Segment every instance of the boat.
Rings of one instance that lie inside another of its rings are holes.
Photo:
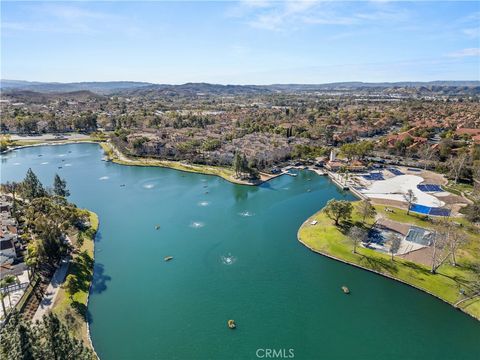
[[[156,225],[155,228],[157,230],[161,229],[160,228],[160,225]]]
[[[125,184],[121,184],[120,187],[125,187],[126,185]]]
[[[349,294],[350,292],[349,288],[345,286],[342,286],[342,290],[345,294]]]
[[[230,329],[235,329],[236,327],[235,321],[231,319],[229,320],[228,320],[227,324]]]
[[[164,261],[169,261],[173,259],[173,257],[171,256],[166,256],[165,258],[164,256]]]

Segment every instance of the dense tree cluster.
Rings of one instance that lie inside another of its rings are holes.
[[[66,326],[53,314],[45,315],[42,321],[33,324],[25,321],[17,314],[12,314],[7,322],[3,327],[0,333],[0,358],[7,360],[92,360],[97,358],[93,352],[89,349],[80,341],[71,336]]]

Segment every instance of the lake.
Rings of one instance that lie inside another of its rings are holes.
[[[95,247],[95,275],[88,309],[93,343],[100,359],[248,359],[265,358],[266,349],[274,349],[284,357],[293,355],[298,359],[473,359],[480,353],[480,323],[439,300],[413,288],[365,271],[326,258],[310,251],[297,241],[296,234],[300,224],[332,198],[354,200],[353,195],[338,189],[328,179],[303,170],[297,177],[281,176],[259,187],[235,185],[216,177],[151,167],[124,166],[102,161],[103,152],[96,143],[24,148],[1,157],[1,181],[21,180],[30,166],[45,185],[51,186],[55,172],[66,179],[71,193],[70,201],[96,212],[101,220]],[[227,328],[227,319],[236,320],[237,330]],[[346,284],[352,292],[348,297],[339,289]],[[173,260],[165,263],[164,256],[174,256]]]

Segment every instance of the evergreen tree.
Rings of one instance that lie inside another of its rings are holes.
[[[43,186],[40,181],[30,167],[26,174],[25,178],[21,184],[22,192],[22,196],[27,199],[31,200],[35,198],[46,196],[46,192]]]
[[[67,188],[66,184],[66,180],[60,178],[59,174],[55,174],[53,187],[53,191],[55,195],[62,197],[67,197],[71,194]]]
[[[242,171],[242,158],[239,152],[235,152],[234,158],[233,161],[233,168],[235,172],[236,177],[240,177],[239,176]]]

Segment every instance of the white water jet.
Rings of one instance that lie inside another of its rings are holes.
[[[248,211],[244,211],[237,214],[243,217],[251,217],[255,215],[254,213]]]
[[[201,228],[205,226],[206,225],[202,222],[193,222],[190,225],[190,227],[197,229],[195,228]]]
[[[98,179],[100,180],[108,180],[109,178],[109,176],[103,176]]]
[[[198,203],[198,207],[199,206],[205,207],[210,205],[210,202],[208,201],[201,201]]]
[[[229,253],[226,255],[221,256],[221,260],[224,265],[233,265],[236,261],[237,259]]]

